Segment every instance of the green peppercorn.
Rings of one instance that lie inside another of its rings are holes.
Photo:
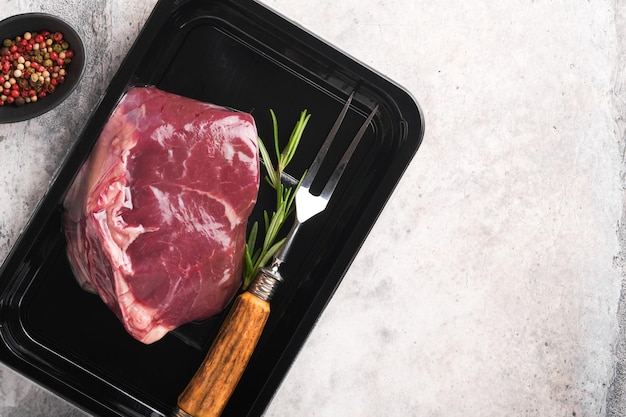
[[[69,49],[69,43],[65,41],[64,40],[61,44],[63,50],[65,50]]]
[[[59,44],[57,43],[53,45],[53,50],[58,53],[62,52],[63,50],[62,46]]]
[[[37,93],[41,92],[44,86],[44,81],[41,77],[34,81],[31,80],[30,84],[32,89],[36,91]]]
[[[19,85],[21,89],[25,89],[29,88],[30,84],[28,79],[22,78],[21,78],[17,80],[17,84]]]
[[[51,67],[53,64],[52,60],[48,58],[43,61],[43,65],[46,67]]]
[[[8,47],[9,47],[13,44],[12,43],[11,39],[7,39],[9,38],[5,39],[4,38],[3,45],[3,46]]]

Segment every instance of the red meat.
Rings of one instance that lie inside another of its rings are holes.
[[[106,124],[89,158],[81,168],[65,199],[65,232],[69,259],[76,278],[83,288],[97,293],[119,318],[129,333],[138,340],[148,344],[160,339],[169,331],[187,322],[207,318],[221,311],[232,298],[241,284],[247,220],[256,201],[259,183],[259,164],[256,127],[252,116],[165,92],[152,87],[137,87],[130,90],[123,98]]]

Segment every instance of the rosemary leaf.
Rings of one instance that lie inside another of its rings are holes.
[[[300,119],[296,125],[293,131],[289,141],[285,149],[280,156],[281,162],[280,166],[284,169],[289,163],[295,154],[296,151],[303,133],[310,118],[310,114],[307,114],[305,109],[301,114]]]
[[[275,184],[280,182],[280,178],[276,178],[277,174],[279,173],[275,170],[268,152],[263,142],[259,139],[259,152],[264,165],[266,169],[267,174],[265,178],[272,188],[275,188]]]
[[[286,239],[283,238],[268,249],[262,258],[259,259],[258,263],[263,266],[267,264],[272,258],[280,249],[284,243]]]
[[[252,250],[250,250],[250,247],[246,244],[245,258],[245,262],[244,269],[247,270],[252,270],[255,262],[252,256],[251,257]]]
[[[279,134],[277,118],[273,110],[270,109],[271,117],[272,117],[273,133],[274,146],[275,150],[275,154],[278,156],[280,155],[279,144]]]
[[[256,242],[258,230],[258,222],[254,222],[254,223],[250,231],[249,236],[247,242],[247,247],[249,252],[253,254]]]

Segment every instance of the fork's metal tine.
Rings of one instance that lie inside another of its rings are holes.
[[[301,224],[325,209],[331,196],[335,189],[353,153],[369,126],[378,109],[378,105],[376,105],[356,134],[333,172],[330,178],[323,189],[321,194],[317,196],[310,193],[309,188],[326,153],[338,128],[337,123],[329,135],[330,140],[327,138],[321,149],[318,153],[314,162],[315,166],[309,169],[302,183],[296,192],[295,198],[296,206],[296,218],[292,227],[286,237],[284,244],[275,256],[272,266],[272,270],[276,277],[280,277],[278,270],[280,265],[285,259],[290,249]],[[346,112],[354,92],[348,100],[348,104],[343,108]],[[338,119],[339,125],[346,114],[342,114]]]
[[[309,188],[319,169],[324,158],[345,117],[356,91],[352,91],[328,135],[317,154],[311,166],[309,167],[301,185],[302,188]]]
[[[362,125],[345,152],[342,158],[337,165],[330,178],[319,195],[327,200],[330,198],[336,187],[350,159],[361,139],[363,137],[378,109],[378,105],[377,104]]]

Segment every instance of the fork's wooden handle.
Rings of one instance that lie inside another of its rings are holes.
[[[219,417],[240,379],[254,350],[268,318],[270,311],[270,304],[247,291],[237,297],[218,333],[203,362],[190,382],[178,398],[178,407],[188,414],[194,417]]]

